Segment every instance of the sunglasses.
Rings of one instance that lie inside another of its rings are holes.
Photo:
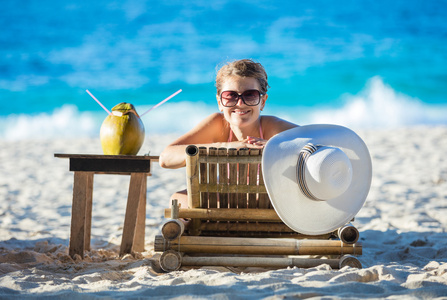
[[[244,103],[248,106],[255,106],[259,104],[262,94],[257,90],[247,90],[240,94],[234,91],[223,91],[220,96],[221,102],[223,106],[228,107],[232,107],[236,105],[240,97]]]

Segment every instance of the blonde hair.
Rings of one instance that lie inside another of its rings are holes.
[[[249,59],[243,59],[230,62],[221,67],[217,73],[216,78],[216,84],[217,94],[220,95],[223,83],[227,77],[234,76],[246,77],[250,77],[254,78],[259,82],[261,94],[266,94],[269,87],[267,78],[267,74],[264,68],[261,64]]]

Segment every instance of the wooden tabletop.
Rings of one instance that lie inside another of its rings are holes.
[[[70,154],[60,153],[56,153],[55,152],[54,157],[63,158],[70,158],[91,159],[122,159],[135,160],[133,159],[142,160],[146,160],[157,161],[159,160],[159,156],[139,155],[112,155],[90,154]]]
[[[150,174],[151,168],[151,163],[159,160],[159,156],[152,156],[144,155],[140,156],[136,155],[108,155],[86,154],[65,154],[55,153],[54,156],[60,158],[69,158],[69,171],[77,171],[92,172],[100,174],[120,174],[124,175],[132,173],[145,173]]]

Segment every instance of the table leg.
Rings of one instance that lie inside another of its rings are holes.
[[[135,235],[138,211],[139,202],[143,183],[147,175],[143,173],[131,173],[127,205],[123,229],[123,233],[120,251],[121,256],[127,253],[131,253],[132,251],[133,243]]]
[[[147,182],[147,175],[145,174],[143,181],[141,185],[140,198],[138,208],[136,226],[133,250],[137,252],[144,252],[145,236],[145,231],[146,209],[146,204]]]
[[[72,211],[71,228],[69,250],[69,255],[74,258],[76,254],[80,255],[83,258],[85,246],[86,230],[86,215],[87,199],[91,199],[92,195],[93,172],[81,172],[79,171],[74,173],[73,196]]]
[[[94,173],[89,173],[88,176],[87,181],[86,202],[86,208],[85,225],[84,246],[84,250],[91,250],[91,230],[92,218],[93,186],[93,177]]]

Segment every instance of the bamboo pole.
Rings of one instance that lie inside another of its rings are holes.
[[[178,199],[173,199],[171,205],[171,219],[178,219],[179,209]]]
[[[199,152],[197,147],[193,145],[189,145],[186,149],[186,167],[187,179],[188,201],[188,206],[192,208],[200,207],[200,197],[199,190],[198,161],[197,162]]]
[[[183,234],[185,227],[184,223],[181,221],[177,219],[173,219],[168,221],[163,225],[161,230],[163,237],[167,240],[172,240],[176,239]]]
[[[220,257],[199,257],[183,256],[181,262],[181,266],[213,266],[236,267],[250,267],[273,268],[285,268],[289,267],[308,268],[316,267],[323,264],[328,264],[333,269],[338,269],[342,267],[340,264],[341,259],[310,259],[291,257],[226,257],[228,256]]]
[[[201,184],[204,183],[208,183],[208,168],[206,163],[200,162],[199,165],[199,172],[200,172],[199,176],[199,180]],[[204,208],[208,208],[208,192],[207,190],[205,191],[200,191],[200,203],[200,207]],[[205,147],[199,147],[199,162],[201,157],[206,157],[207,155],[207,148]],[[200,190],[200,186],[199,189]]]
[[[199,188],[199,167],[198,158],[200,157],[199,150],[195,145],[191,145],[186,148],[186,164],[188,200],[188,206],[191,208],[198,208],[201,204]],[[192,220],[189,229],[190,234],[199,236],[200,232],[198,228],[200,224],[200,220]]]
[[[181,254],[177,252],[172,250],[168,250],[161,255],[159,259],[160,266],[164,271],[169,272],[178,270],[181,267],[182,263],[182,256]]]
[[[208,209],[200,208],[196,208],[182,209],[182,207],[179,211],[179,218],[191,218],[207,220],[224,221],[253,221],[276,222],[281,222],[281,220],[274,209],[236,209],[212,208]],[[171,214],[171,209],[165,209],[165,217],[168,218]]]
[[[358,259],[349,255],[345,255],[338,259],[317,259],[309,258],[287,257],[256,257],[220,256],[213,256],[201,257],[184,255],[172,250],[168,250],[162,254],[159,260],[161,268],[167,272],[178,270],[182,266],[192,266],[196,267],[209,266],[238,267],[249,267],[272,268],[280,269],[289,267],[310,268],[325,264],[329,265],[333,269],[340,269],[346,266],[362,269],[362,265]]]
[[[270,238],[237,238],[229,237],[181,236],[178,240],[172,241],[169,244],[158,242],[155,251],[162,251],[172,249],[186,253],[233,254],[271,255],[342,255],[347,254],[362,255],[362,245],[358,243],[350,245],[337,240],[278,239]],[[160,249],[160,245],[167,248]]]
[[[340,262],[340,268],[347,266],[355,268],[362,269],[362,265],[360,261],[355,257],[351,255],[345,255],[341,257]]]
[[[359,238],[359,233],[358,229],[351,224],[347,224],[338,229],[338,237],[345,243],[349,244],[353,244],[357,242]]]

